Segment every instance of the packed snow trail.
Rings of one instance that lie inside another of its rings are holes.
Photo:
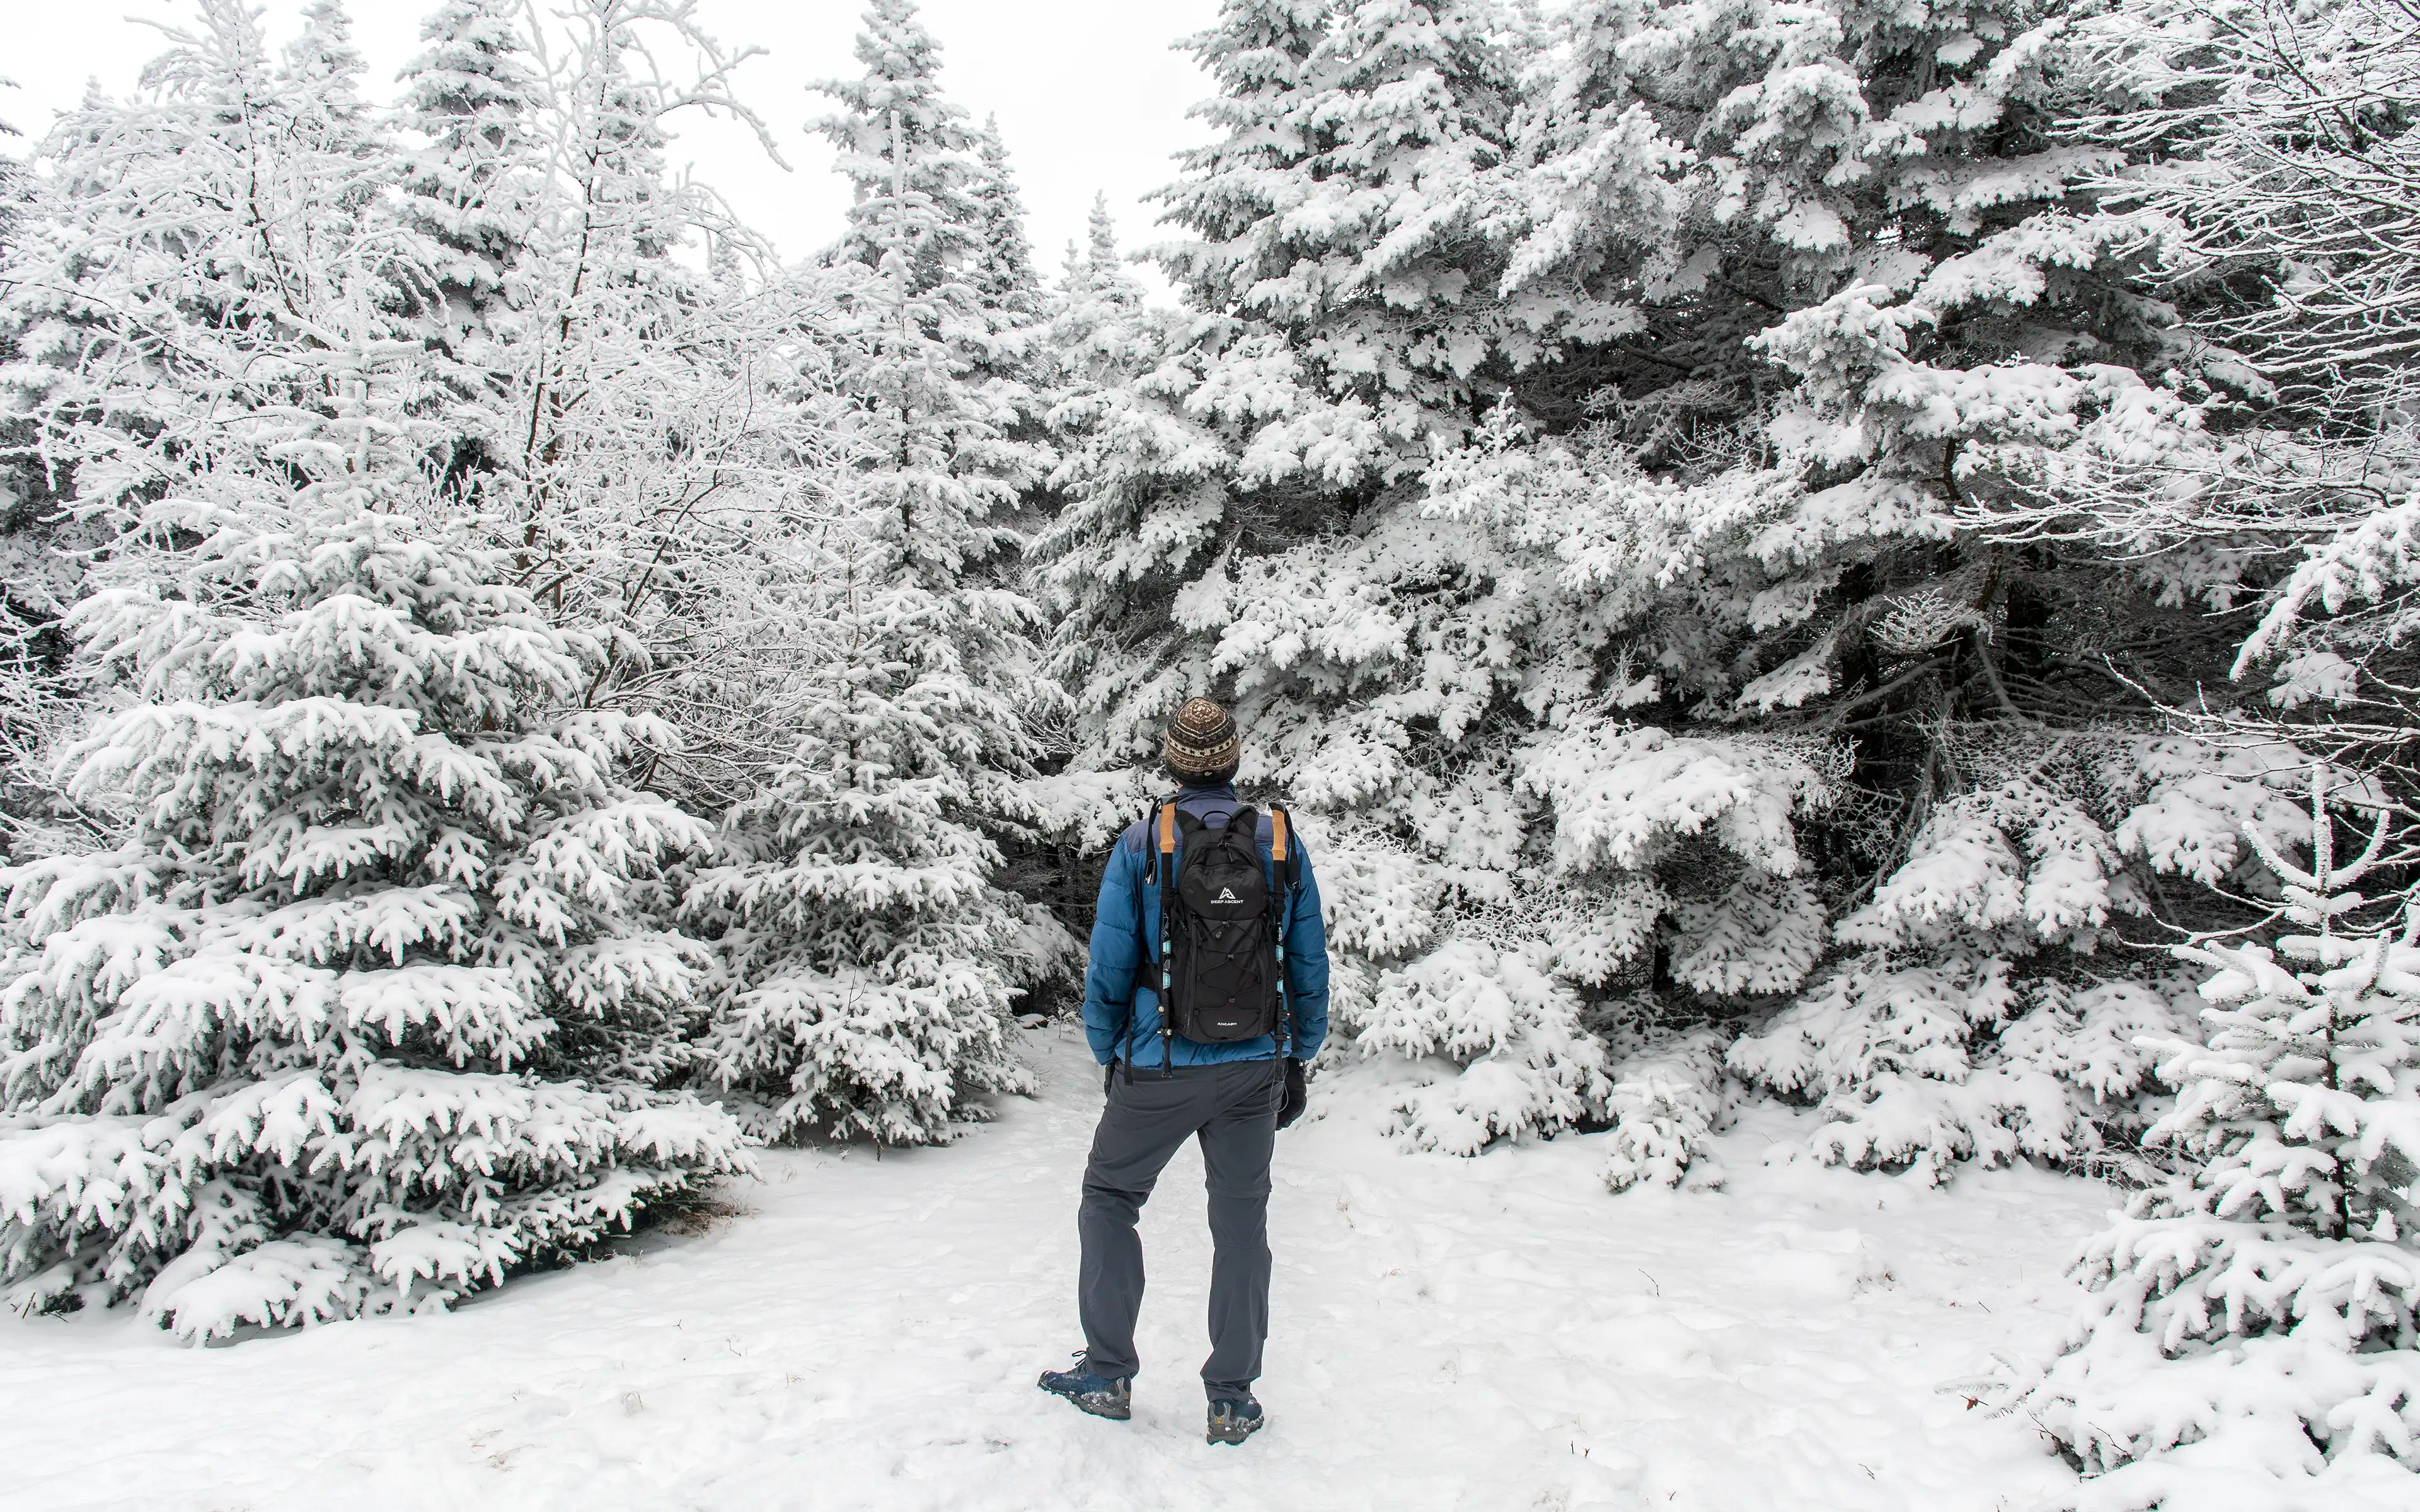
[[[1721,1139],[1728,1191],[1606,1195],[1598,1179],[1604,1139],[1582,1134],[1464,1159],[1401,1153],[1372,1130],[1375,1082],[1357,1072],[1313,1087],[1319,1118],[1280,1136],[1271,1221],[1277,1269],[1264,1399],[1272,1426],[1240,1449],[1205,1445],[1199,1379],[1207,1267],[1199,1158],[1189,1148],[1170,1168],[1143,1219],[1151,1272],[1132,1423],[1088,1419],[1032,1385],[1081,1341],[1074,1323],[1075,1202],[1100,1084],[1077,1034],[1055,1026],[1021,1037],[1042,1090],[948,1149],[767,1151],[761,1180],[731,1185],[735,1213],[700,1235],[642,1237],[616,1258],[517,1280],[444,1317],[359,1321],[191,1350],[119,1311],[0,1324],[0,1504],[47,1508],[398,1508],[1205,1509],[1900,1509],[1946,1512],[2021,1507],[2068,1478],[2028,1427],[1971,1410],[1941,1384],[1980,1372],[1996,1344],[2040,1337],[2066,1299],[2060,1263],[2111,1203],[2105,1187],[2030,1171],[1963,1173],[1949,1191],[1763,1159],[1798,1116],[1764,1107]]]

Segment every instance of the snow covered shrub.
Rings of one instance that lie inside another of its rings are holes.
[[[1840,919],[1836,932],[1842,944],[1902,951],[1956,951],[2016,957],[2048,949],[2088,956],[2116,938],[2115,923],[2151,913],[2162,877],[2195,884],[2194,891],[2274,888],[2242,838],[2249,825],[2273,845],[2290,844],[2297,828],[2293,789],[2308,773],[2309,758],[2286,742],[2088,733],[2053,736],[2023,730],[1967,740],[1961,763],[1978,773],[1974,786],[1937,801],[1912,839],[1907,857],[1877,885],[1868,903]]]
[[[1793,988],[1823,949],[1822,908],[1797,872],[1792,816],[1823,804],[1826,782],[1799,742],[1675,737],[1661,730],[1606,721],[1575,722],[1572,728],[1525,742],[1502,767],[1482,764],[1450,786],[1422,784],[1397,825],[1336,826],[1334,845],[1320,853],[1331,947],[1342,965],[1332,980],[1331,1011],[1345,1041],[1366,1056],[1400,1056],[1464,1068],[1455,1082],[1430,1080],[1398,1111],[1417,1144],[1468,1151],[1494,1135],[1554,1131],[1604,1111],[1606,1043],[1582,1026],[1587,995],[1642,973],[1659,943],[1689,981],[1736,993]]]
[[[2172,973],[2142,980],[2091,980],[2079,987],[2055,979],[2029,983],[2027,1009],[2001,1028],[1976,1066],[2003,1086],[2000,1118],[2013,1123],[2023,1154],[2140,1184],[2150,1173],[2137,1147],[2164,1105],[2155,1076],[2155,1045],[2196,1033],[2191,984]]]
[[[1553,975],[1545,952],[1535,946],[1505,948],[1455,936],[1408,965],[1380,971],[1369,1007],[1354,1015],[1354,1042],[1363,1056],[1391,1054],[1435,1064],[1436,1074],[1404,1088],[1397,1104],[1400,1130],[1414,1145],[1468,1156],[1497,1138],[1554,1132],[1601,1111],[1606,1092],[1603,1046],[1580,1027],[1580,998]]]
[[[2139,1035],[2173,1033],[2180,1022],[2171,999],[2155,986],[2123,980],[2089,981],[2080,988],[2054,980],[2015,982],[2009,962],[1993,958],[1915,963],[1869,952],[1838,966],[1761,1028],[1740,1038],[1728,1049],[1727,1065],[1749,1084],[1790,1100],[1814,1103],[1825,1120],[1808,1143],[1817,1160],[1861,1168],[1911,1169],[1936,1182],[1960,1160],[1998,1165],[2022,1155],[2072,1167],[2127,1166],[2133,1139],[2145,1123],[2139,1102],[2149,1088],[2149,1056],[2133,1042]]]
[[[1970,1076],[1969,1047],[1978,1026],[1994,1025],[2007,1013],[2012,995],[2001,962],[1893,966],[1885,958],[1867,955],[1832,972],[1760,1032],[1741,1038],[1728,1051],[1728,1066],[1751,1084],[1782,1096],[1816,1102],[1827,1119],[1810,1144],[1818,1159],[1860,1166],[1910,1166],[1937,1180],[1949,1163],[1979,1153],[1977,1130],[1997,1125],[1987,1093],[1964,1087]]]
[[[2128,977],[2125,934],[2153,914],[2159,889],[2181,885],[2195,917],[2223,917],[2221,892],[2258,894],[2275,882],[2243,834],[2282,846],[2294,829],[2288,782],[2308,762],[2284,744],[2116,735],[2052,739],[2022,734],[1969,747],[1964,761],[1982,781],[1935,804],[1902,860],[1832,932],[1838,943],[1861,950],[1730,1051],[1730,1067],[1755,1087],[1820,1104],[1827,1120],[1811,1144],[1816,1158],[1862,1167],[1913,1167],[1936,1180],[1962,1159],[1998,1164],[2021,1155],[2090,1170],[2134,1170],[2133,1139],[2147,1124],[2148,1062],[2133,1037],[2178,1032],[2177,986],[2149,968]]]
[[[360,466],[379,424],[355,411],[287,455],[316,477],[297,495],[270,481],[221,476],[215,501],[175,498],[147,513],[147,533],[187,547],[130,553],[70,618],[93,665],[121,677],[131,697],[68,752],[58,776],[68,797],[127,821],[115,841],[8,868],[0,982],[0,1273],[16,1308],[141,1296],[146,1313],[186,1338],[446,1302],[527,1263],[580,1248],[742,1161],[740,1130],[726,1115],[661,1086],[688,1066],[694,947],[647,925],[663,862],[706,841],[706,826],[665,802],[620,786],[614,769],[668,733],[655,722],[577,707],[606,652],[599,639],[549,626],[459,533],[385,513],[379,478]]]
[[[1805,877],[1795,825],[1828,807],[1835,791],[1830,750],[1819,742],[1769,735],[1679,736],[1654,727],[1577,720],[1524,749],[1518,790],[1544,798],[1551,817],[1548,867],[1531,882],[1569,892],[1549,931],[1574,980],[1601,986],[1617,967],[1660,939],[1675,980],[1691,990],[1722,995],[1783,992],[1798,987],[1826,949],[1824,907]]]
[[[1619,1193],[1639,1183],[1676,1187],[1687,1177],[1693,1188],[1719,1186],[1724,1179],[1720,1166],[1705,1158],[1709,1138],[1725,1121],[1728,1086],[1725,1052],[1730,1037],[1723,1029],[1707,1025],[1676,1028],[1658,1026],[1655,1012],[1642,1009],[1628,1016],[1615,1032],[1606,1116],[1612,1125],[1604,1178],[1609,1190]]]
[[[2312,787],[2313,864],[2304,870],[2246,831],[2285,887],[2285,918],[2300,929],[2270,948],[2242,944],[2179,949],[2214,972],[2202,986],[2209,1041],[2166,1040],[2158,1073],[2180,1096],[2147,1138],[2185,1163],[2087,1246],[2075,1270],[2089,1290],[2055,1361],[2014,1372],[2002,1399],[2043,1427],[2088,1475],[2074,1503],[2089,1509],[2304,1504],[2408,1505],[2420,1446],[2420,1221],[2412,1194],[2420,1155],[2420,914],[2408,909],[2400,929],[2348,929],[2365,903],[2352,887],[2379,859],[2386,818],[2361,856],[2336,862],[2323,772]]]

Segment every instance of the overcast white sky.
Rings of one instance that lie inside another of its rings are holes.
[[[1056,275],[1065,242],[1082,237],[1094,193],[1106,190],[1128,251],[1164,237],[1140,196],[1171,177],[1171,154],[1202,133],[1184,112],[1212,90],[1189,55],[1169,46],[1212,21],[1218,0],[923,0],[923,19],[943,47],[943,87],[978,120],[996,112],[1030,214],[1029,227],[1046,277]],[[862,0],[700,0],[699,14],[720,41],[768,49],[739,71],[740,93],[770,127],[792,171],[774,167],[743,127],[693,116],[677,118],[674,157],[687,159],[789,258],[805,255],[836,237],[847,193],[829,171],[829,153],[803,128],[826,104],[805,89],[809,80],[854,74],[859,67],[849,51]],[[194,14],[188,0],[0,0],[0,74],[18,86],[0,90],[0,117],[32,138],[81,97],[87,78],[116,96],[131,92],[140,69],[163,44],[140,20],[186,23]],[[372,88],[388,98],[395,73],[416,51],[424,0],[349,0],[358,40],[370,61]],[[288,35],[302,0],[268,0],[271,38]]]

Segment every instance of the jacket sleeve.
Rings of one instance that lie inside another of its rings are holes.
[[[1300,882],[1294,894],[1286,930],[1286,958],[1293,1021],[1293,1057],[1307,1061],[1316,1055],[1327,1034],[1329,970],[1320,897],[1307,848],[1299,850]]]
[[[1105,870],[1091,938],[1082,1014],[1088,1041],[1098,1064],[1112,1062],[1131,1019],[1136,980],[1144,956],[1139,927],[1138,903],[1140,887],[1141,855],[1122,840],[1114,847]]]

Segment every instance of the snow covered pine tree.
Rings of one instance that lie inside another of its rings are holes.
[[[654,720],[579,708],[606,660],[603,636],[546,620],[427,483],[448,433],[419,416],[432,386],[427,345],[396,316],[416,276],[369,214],[394,161],[368,139],[337,11],[317,7],[283,68],[271,65],[248,10],[214,0],[126,109],[97,100],[53,133],[54,183],[18,270],[28,361],[12,371],[54,461],[72,464],[78,508],[131,525],[68,622],[107,698],[55,769],[59,795],[85,817],[81,842],[7,870],[0,1005],[0,1280],[18,1309],[132,1298],[183,1337],[443,1303],[521,1266],[577,1251],[744,1161],[737,1122],[665,1084],[687,1071],[694,946],[653,928],[663,864],[706,841],[706,825],[614,776],[667,733]]]
[[[1112,322],[1125,371],[1063,400],[1066,505],[1035,547],[1061,621],[1052,663],[1078,704],[1078,776],[1130,765],[1174,701],[1218,691],[1256,733],[1247,780],[1284,785],[1333,861],[1339,1046],[1419,1066],[1396,1112],[1414,1139],[1461,1149],[1603,1111],[1602,1023],[1643,983],[1670,1010],[1736,1027],[1809,994],[1723,1069],[1826,1108],[1822,1158],[1941,1175],[1965,1158],[2123,1164],[2149,1081],[2130,1036],[2176,1026],[2169,992],[2106,949],[2172,915],[2222,917],[2261,867],[2235,837],[2246,820],[2273,828],[2307,758],[2289,742],[2235,746],[2149,732],[2159,707],[2224,676],[2236,649],[2226,625],[2199,611],[2241,591],[2242,560],[2192,542],[2126,555],[1998,536],[1981,505],[2194,431],[2191,402],[2242,364],[2172,330],[2181,304],[2140,286],[2140,224],[2094,215],[2086,180],[2129,157],[2060,142],[2062,20],[2027,0],[1927,17],[1849,0],[1781,13],[1694,5],[1580,4],[1543,20],[1478,0],[1233,1],[1193,46],[1222,89],[1201,112],[1218,131],[1163,195],[1188,239],[1158,255],[1201,315]],[[1726,1094],[1705,1058],[1657,1038],[1636,1045],[1654,1082],[1707,1117]]]
[[[2399,928],[2347,928],[2366,908],[2353,886],[2377,866],[2394,815],[2381,809],[2366,850],[2347,862],[2336,860],[2328,774],[2313,771],[2307,869],[2246,832],[2284,885],[2284,918],[2298,929],[2268,948],[2248,943],[2180,948],[2180,954],[2215,970],[2203,986],[2209,1040],[2167,1040],[2159,1073],[2180,1096],[2147,1138],[2180,1156],[2180,1167],[2090,1244],[2077,1269],[2090,1289],[2059,1358],[2038,1369],[2019,1368],[2002,1401],[2039,1422],[2087,1474],[2071,1504],[2090,1512],[2129,1512],[2145,1507],[2408,1507],[2420,1451],[2420,908],[2406,907]]]
[[[1029,1079],[1006,1042],[1007,1008],[1026,981],[1063,966],[1075,946],[1049,916],[994,884],[999,850],[984,831],[1020,806],[1013,784],[1030,772],[1033,608],[995,578],[1019,543],[1001,524],[1039,460],[998,421],[1016,405],[1015,383],[985,370],[996,334],[1017,318],[976,288],[977,272],[1000,273],[1000,196],[979,197],[979,139],[938,86],[939,51],[908,0],[878,0],[857,44],[865,75],[819,86],[842,106],[820,123],[858,193],[832,274],[841,329],[853,344],[842,378],[853,397],[847,469],[835,483],[805,586],[814,609],[799,623],[812,640],[794,675],[796,742],[787,761],[726,817],[722,856],[690,887],[685,917],[716,943],[722,963],[708,1055],[724,1084],[760,1101],[759,1127],[778,1136],[818,1127],[892,1143],[946,1140],[954,1119],[983,1116],[970,1090],[1022,1090]]]
[[[685,942],[637,923],[649,880],[671,855],[704,844],[706,826],[662,801],[616,786],[613,768],[664,731],[650,721],[571,708],[604,655],[598,639],[545,625],[524,594],[494,585],[495,560],[399,513],[375,475],[354,471],[380,422],[358,409],[306,425],[288,459],[318,474],[297,492],[222,473],[204,498],[176,498],[148,511],[146,531],[199,544],[126,558],[142,580],[92,594],[70,616],[90,658],[125,675],[137,702],[101,717],[62,765],[70,797],[132,812],[117,845],[26,862],[3,873],[11,952],[0,970],[8,1116],[0,1136],[0,1257],[18,1308],[143,1293],[145,1309],[185,1336],[442,1302],[525,1264],[578,1249],[740,1162],[738,1127],[721,1112],[656,1088],[682,1070],[693,971]],[[360,388],[338,357],[330,378]]]

